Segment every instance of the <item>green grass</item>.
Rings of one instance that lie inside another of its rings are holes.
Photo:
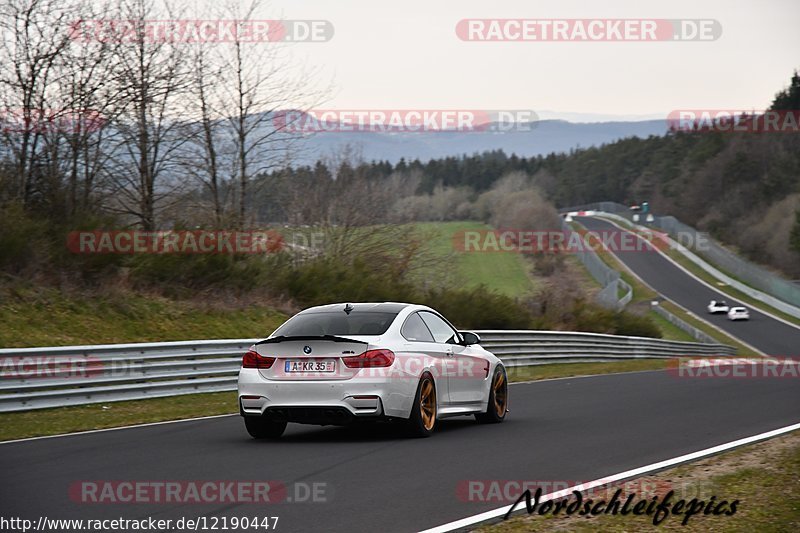
[[[286,319],[285,315],[267,306],[249,305],[242,308],[230,308],[206,302],[179,302],[156,296],[125,293],[104,295],[66,294],[58,290],[18,286],[0,295],[0,347],[25,347],[159,341],[204,339],[265,337]]]
[[[527,295],[535,289],[535,279],[531,272],[531,264],[521,254],[512,252],[467,252],[456,250],[455,240],[462,231],[470,231],[490,230],[491,226],[478,222],[460,221],[462,222],[418,223],[410,225],[416,230],[429,237],[427,248],[429,253],[440,262],[446,262],[453,277],[452,282],[455,286],[470,289],[483,285],[490,289],[502,294],[514,297]]]
[[[237,412],[237,394],[233,392],[220,392],[177,396],[165,398],[95,404],[0,414],[0,440],[7,440],[38,436],[52,435],[146,423],[234,413]]]
[[[539,515],[524,515],[493,525],[488,525],[478,529],[483,533],[510,533],[560,531],[587,533],[598,531],[617,533],[648,530],[686,532],[690,533],[712,531],[751,533],[800,531],[800,434],[796,432],[648,476],[638,486],[635,480],[626,487],[664,487],[655,491],[661,501],[669,488],[675,490],[674,502],[683,498],[688,502],[695,498],[708,503],[711,496],[716,496],[716,502],[739,500],[736,513],[731,516],[720,516],[697,514],[688,519],[687,525],[682,525],[683,515],[671,515],[654,527],[652,516],[601,515],[594,517],[567,516]],[[609,498],[615,489],[600,492],[596,498]],[[623,489],[623,502],[628,493],[625,485],[617,487]],[[637,500],[649,497],[641,494]]]
[[[500,294],[514,297],[528,295],[536,288],[536,278],[532,273],[532,263],[516,252],[464,252],[457,249],[456,240],[466,231],[492,230],[491,226],[476,221],[454,221],[450,222],[427,222],[411,223],[389,228],[382,226],[352,229],[350,239],[368,243],[372,240],[380,242],[388,237],[396,239],[407,238],[421,238],[423,243],[414,281],[424,286],[431,284],[437,285],[443,283],[452,288],[474,289],[481,285]],[[281,230],[286,233],[313,234],[315,228],[301,228],[297,230]],[[336,232],[334,228],[326,238],[335,239]],[[389,233],[382,233],[380,229],[388,229]],[[392,230],[396,230],[396,235],[392,235]]]
[[[647,316],[657,324],[663,335],[664,339],[688,342],[697,342],[697,340],[685,331],[679,328],[657,313],[652,310],[648,312]]]
[[[510,381],[532,381],[556,378],[614,373],[655,370],[661,370],[667,368],[669,363],[668,359],[637,359],[614,362],[578,363],[563,363],[511,368],[508,371]]]
[[[115,402],[8,413],[0,413],[0,441],[30,437],[52,435],[146,423],[225,414],[238,413],[236,392],[217,393],[206,393],[142,400]],[[531,367],[509,369],[509,381],[526,381],[582,375],[662,369],[666,367],[668,360],[631,360],[618,362],[600,363],[551,364]]]

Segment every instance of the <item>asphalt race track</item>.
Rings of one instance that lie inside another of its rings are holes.
[[[397,427],[387,424],[340,428],[290,425],[282,440],[274,442],[254,441],[246,433],[239,415],[0,444],[0,503],[4,517],[67,519],[242,517],[279,517],[276,531],[408,532],[432,527],[503,506],[503,501],[467,501],[462,490],[467,480],[524,480],[538,482],[589,481],[800,422],[800,384],[796,378],[682,378],[667,370],[514,384],[510,390],[510,415],[501,425],[477,425],[472,418],[441,422],[436,434],[428,439],[407,439]],[[704,313],[709,300],[723,297],[684,273],[658,253],[619,253],[620,259],[658,292],[770,355],[799,355],[800,331],[751,309],[752,321],[732,323],[725,318]],[[287,489],[288,500],[277,503],[84,503],[69,490],[82,482],[236,481],[280,481]],[[584,218],[580,220],[588,229],[610,229],[607,222]],[[307,501],[310,487],[318,487],[318,502]]]
[[[800,328],[794,327],[755,310],[748,304],[742,303],[711,288],[688,275],[651,247],[649,252],[625,251],[614,254],[640,278],[662,295],[684,307],[712,324],[717,328],[727,332],[758,349],[767,355],[779,357],[800,357]],[[710,315],[706,308],[710,300],[725,299],[730,306],[744,306],[750,310],[750,320],[732,322],[723,314]],[[616,226],[607,221],[594,218],[582,217],[576,219],[590,231],[622,231]]]
[[[505,423],[492,426],[475,424],[471,418],[441,423],[438,433],[427,439],[406,439],[391,426],[336,428],[291,425],[281,442],[252,441],[246,434],[239,416],[234,416],[4,444],[0,444],[0,470],[3,474],[0,496],[4,516],[63,518],[171,518],[207,516],[279,516],[277,531],[291,532],[308,531],[413,531],[431,527],[502,506],[497,502],[468,502],[457,496],[457,487],[466,480],[587,481],[800,422],[800,388],[795,378],[705,379],[678,377],[667,370],[547,381],[511,385],[510,413]],[[326,483],[327,503],[231,504],[89,504],[72,501],[67,494],[72,483],[84,481],[279,480],[286,484],[291,496],[293,483]]]

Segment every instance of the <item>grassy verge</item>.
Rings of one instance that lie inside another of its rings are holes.
[[[428,237],[427,252],[437,259],[448,264],[454,286],[470,289],[482,285],[501,294],[514,297],[524,296],[536,289],[536,278],[532,275],[530,266],[521,254],[510,252],[466,252],[456,250],[456,239],[466,231],[482,231],[491,230],[490,226],[480,222],[458,222],[416,223],[411,225],[415,230]]]
[[[52,435],[146,423],[224,414],[238,413],[236,392],[223,392],[177,396],[165,398],[117,402],[9,413],[0,413],[0,441],[37,436]],[[666,366],[667,360],[633,360],[607,363],[595,363],[555,364],[524,368],[510,369],[509,376],[510,381],[525,381],[581,375],[660,369]]]
[[[0,298],[0,347],[25,347],[203,339],[265,337],[286,319],[285,315],[270,307],[257,305],[229,306],[219,302],[177,301],[155,296],[126,293],[115,295],[68,295],[58,290],[19,286],[4,291]]]
[[[665,339],[688,342],[697,342],[697,340],[685,331],[679,328],[657,313],[653,310],[649,311],[647,316],[654,321],[662,332],[664,340]]]
[[[632,490],[641,491],[635,501],[658,495],[660,502],[669,490],[675,490],[673,502],[682,498],[689,502],[694,498],[708,503],[711,496],[716,496],[715,502],[739,500],[736,513],[731,516],[694,515],[682,526],[683,516],[670,515],[657,526],[653,526],[653,516],[614,515],[585,516],[541,515],[521,516],[499,524],[478,529],[485,533],[505,533],[558,531],[585,532],[604,531],[617,533],[647,530],[693,532],[719,531],[751,533],[800,531],[800,431],[658,473],[595,494],[596,499],[610,498],[617,487],[624,489],[623,501]]]
[[[617,362],[579,363],[564,363],[512,368],[508,369],[510,382],[531,381],[556,378],[614,373],[666,369],[669,363],[669,359],[641,359],[639,360],[625,360]]]
[[[38,436],[52,435],[146,423],[234,413],[237,412],[237,396],[235,392],[222,392],[177,396],[165,398],[95,404],[0,414],[0,440],[7,440]]]

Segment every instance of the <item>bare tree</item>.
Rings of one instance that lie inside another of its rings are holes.
[[[215,100],[215,88],[226,81],[222,78],[217,54],[212,53],[206,43],[198,43],[192,47],[190,59],[192,66],[190,89],[191,96],[186,105],[187,113],[191,120],[184,122],[183,127],[187,141],[181,156],[182,165],[187,173],[203,187],[203,193],[210,195],[213,211],[213,220],[216,227],[222,227],[225,216],[229,186],[226,182],[223,169],[225,152],[224,128],[226,124],[218,115],[217,104]]]
[[[253,181],[255,177],[289,164],[300,136],[291,132],[288,123],[283,118],[296,116],[282,112],[287,109],[307,108],[320,100],[325,91],[308,82],[310,75],[289,53],[287,44],[279,42],[279,23],[271,22],[266,41],[250,41],[245,30],[233,32],[231,41],[201,44],[192,48],[191,61],[192,65],[191,98],[185,102],[185,115],[192,119],[184,123],[187,142],[184,148],[182,161],[188,175],[201,183],[203,200],[210,198],[214,223],[219,226],[226,220],[242,226],[252,223],[249,207],[253,184],[264,187],[270,180]],[[255,23],[263,24],[262,1],[255,0],[245,4],[237,0],[221,3],[214,14],[217,19],[236,21],[238,30]]]
[[[306,106],[315,104],[324,93],[307,82],[309,75],[286,52],[285,45],[272,41],[267,43],[246,41],[238,31],[222,60],[224,78],[231,81],[222,85],[221,100],[234,110],[224,114],[229,124],[233,149],[231,170],[238,187],[237,221],[240,226],[247,224],[247,210],[248,188],[253,177],[266,172],[284,162],[292,141],[298,137],[288,132],[286,124],[275,118],[284,110],[297,107],[301,103]],[[253,0],[244,6],[239,0],[228,0],[223,5],[222,16],[244,23],[253,21],[262,4],[261,0]],[[270,28],[270,36],[277,38],[278,28]]]
[[[0,5],[0,31],[3,37],[0,47],[0,64],[4,65],[0,70],[0,100],[6,120],[6,126],[2,130],[2,150],[12,163],[12,183],[10,189],[12,197],[26,205],[30,203],[36,192],[37,183],[44,176],[43,136],[47,129],[47,122],[51,122],[53,110],[52,101],[53,86],[59,75],[56,67],[70,42],[69,23],[77,8],[78,3],[60,0],[4,0]]]
[[[113,122],[115,110],[120,109],[120,96],[109,81],[113,74],[112,59],[117,52],[116,48],[119,44],[112,41],[75,38],[71,44],[65,57],[59,93],[65,102],[64,107],[72,111],[73,119],[68,130],[64,132],[68,150],[66,170],[68,189],[68,202],[71,214],[91,208],[90,197],[99,190],[109,155],[113,131],[105,126]],[[88,3],[81,4],[78,14],[81,20],[100,20],[115,17],[113,6]]]
[[[186,90],[189,82],[187,65],[183,58],[180,44],[166,39],[158,39],[148,32],[148,24],[162,14],[151,0],[120,0],[119,15],[134,27],[128,30],[121,45],[115,48],[113,82],[115,91],[120,97],[114,127],[118,134],[110,171],[113,177],[116,205],[114,210],[134,217],[144,230],[156,229],[156,206],[178,187],[178,174],[177,153],[184,141],[180,132],[176,101]],[[171,15],[176,15],[168,3],[162,6]]]

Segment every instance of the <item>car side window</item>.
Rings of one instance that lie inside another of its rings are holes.
[[[401,333],[404,338],[410,341],[427,342],[434,342],[434,338],[428,328],[420,317],[418,313],[412,313],[406,320],[401,329]]]
[[[432,333],[435,342],[439,343],[458,344],[459,342],[459,335],[448,323],[438,316],[432,313],[421,310],[420,315]]]

